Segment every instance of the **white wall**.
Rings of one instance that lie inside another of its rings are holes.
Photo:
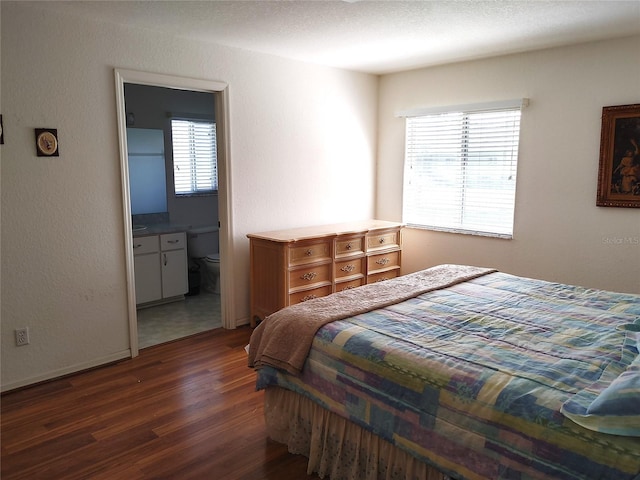
[[[2,388],[6,390],[129,355],[122,197],[120,179],[114,79],[114,67],[226,82],[229,86],[233,253],[233,282],[237,322],[248,321],[248,233],[279,228],[365,219],[373,216],[374,195],[377,77],[321,67],[263,55],[63,16],[49,10],[42,11],[27,2],[1,2],[1,100],[6,143],[1,147],[2,281]],[[60,156],[52,158],[35,157],[34,132],[35,127],[58,128]],[[26,326],[30,329],[31,345],[15,347],[13,329]]]
[[[403,258],[403,274],[441,263],[464,263],[493,266],[505,272],[597,288],[640,293],[640,209],[595,207],[596,201],[602,106],[640,103],[640,37],[629,38],[449,65],[383,76],[380,83],[379,110],[379,154],[377,204],[378,217],[401,221],[401,196],[404,143],[404,120],[393,116],[396,111],[419,107],[462,104],[527,97],[531,105],[523,111],[517,189],[514,240],[502,240],[418,230],[406,230]]]
[[[237,322],[248,320],[248,232],[371,218],[375,199],[377,218],[400,220],[404,124],[393,115],[398,110],[421,106],[467,103],[528,96],[532,103],[523,116],[514,241],[507,241],[411,230],[405,233],[404,273],[442,262],[492,265],[507,272],[615,290],[640,292],[640,210],[595,207],[601,107],[640,102],[639,37],[464,63],[381,77],[379,103],[377,77],[311,65],[117,26],[95,23],[41,11],[26,2],[1,2],[1,101],[6,143],[1,146],[1,338],[2,389],[9,389],[129,355],[123,221],[115,106],[114,67],[227,82],[229,86],[234,291]],[[57,127],[60,139],[60,158],[35,157],[33,128]],[[13,330],[27,325],[30,329],[31,346],[14,347]],[[376,147],[378,151],[377,195],[374,199]]]
[[[166,116],[168,112],[193,115],[197,118],[208,117],[215,121],[215,106],[213,93],[197,92],[187,90],[152,87],[147,85],[129,84],[125,86],[126,113],[134,115],[134,125],[127,125],[135,128],[164,129],[165,153],[167,211],[171,223],[176,224],[198,226],[217,226],[219,218],[218,213],[218,195],[174,196],[173,162],[170,119]],[[136,221],[132,222],[145,224],[145,220]],[[213,254],[219,250],[211,250]]]

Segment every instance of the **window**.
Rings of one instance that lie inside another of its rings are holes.
[[[410,226],[443,231],[512,238],[513,228],[521,104],[515,106],[454,111],[440,111],[435,113],[406,115],[406,140],[403,203],[403,221]]]
[[[172,119],[171,124],[173,151],[174,183],[174,190],[176,195],[210,194],[216,192],[218,188],[217,169],[216,124],[212,122]]]

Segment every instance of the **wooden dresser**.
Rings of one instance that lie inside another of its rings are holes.
[[[328,225],[249,234],[251,271],[250,285],[251,309],[250,325],[254,328],[257,321],[286,306],[362,285],[395,277],[400,274],[402,236],[400,223],[374,220],[359,222]]]

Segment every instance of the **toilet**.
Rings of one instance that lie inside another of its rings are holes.
[[[198,265],[201,278],[201,289],[207,292],[219,294],[220,256],[218,252],[218,227],[214,226],[205,226],[187,230],[187,248],[189,257],[194,264]]]

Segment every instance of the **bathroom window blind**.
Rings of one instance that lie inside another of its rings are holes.
[[[406,134],[403,203],[403,221],[409,226],[444,231],[509,238],[513,237],[513,227],[521,109],[520,105],[514,107],[474,111],[448,111],[425,115],[406,117]]]
[[[217,169],[216,124],[212,122],[172,119],[171,124],[173,151],[174,189],[176,195],[189,195],[216,192],[218,188]]]

